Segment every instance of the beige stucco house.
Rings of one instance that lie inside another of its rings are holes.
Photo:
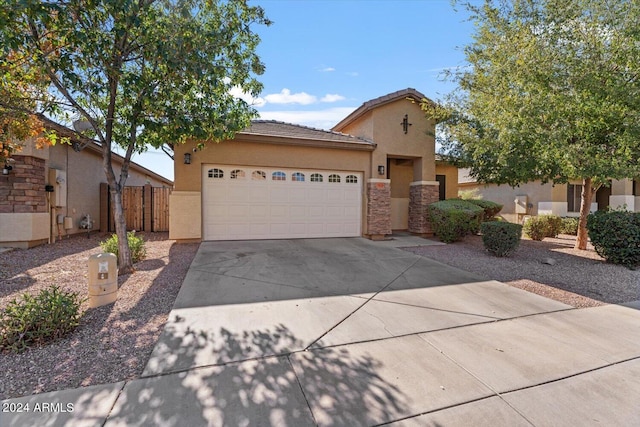
[[[80,228],[80,223],[87,213],[93,221],[93,230],[99,230],[101,225],[100,184],[107,181],[102,168],[101,146],[89,141],[79,145],[75,140],[73,145],[67,144],[59,144],[41,149],[36,149],[33,143],[25,143],[23,150],[12,156],[11,169],[0,175],[0,247],[19,247],[24,248],[54,241],[58,238],[86,231]],[[155,187],[173,187],[173,182],[139,165],[131,162],[126,185],[139,186],[150,184]],[[114,153],[113,162],[115,172],[119,174],[123,159]]]
[[[426,206],[440,198],[440,189],[446,194],[457,194],[455,171],[443,164],[436,165],[434,138],[434,122],[426,119],[418,104],[427,97],[410,87],[366,102],[329,131],[273,121],[258,120],[232,140],[208,144],[200,151],[195,141],[175,146],[175,186],[170,199],[170,238],[180,240],[219,240],[359,236],[380,239],[396,230],[406,230],[418,234],[431,234],[425,215]]]
[[[524,216],[531,215],[553,214],[563,217],[579,217],[581,200],[582,184],[579,180],[572,180],[567,184],[558,184],[554,185],[550,183],[543,184],[538,181],[529,182],[514,188],[507,185],[483,184],[478,183],[469,176],[468,169],[459,169],[458,174],[458,189],[463,190],[474,190],[485,199],[497,202],[504,205],[500,215],[510,222],[522,222]],[[624,206],[630,211],[640,211],[640,194],[638,190],[638,180],[624,179],[626,180],[612,180],[611,186],[599,188],[591,206],[591,212],[608,208],[606,207],[616,208]]]

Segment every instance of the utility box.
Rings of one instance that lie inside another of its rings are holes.
[[[48,184],[52,186],[53,194],[51,204],[56,207],[66,207],[67,191],[67,178],[66,171],[62,170],[54,169],[49,169],[48,180]]]
[[[115,302],[117,298],[117,291],[118,287],[117,280],[117,257],[112,253],[103,253],[90,256],[88,266],[89,307],[97,307]]]

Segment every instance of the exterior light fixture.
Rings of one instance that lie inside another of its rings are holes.
[[[378,168],[378,174],[380,175],[384,175],[385,173],[385,166],[383,165],[379,165]]]
[[[12,170],[12,166],[7,164],[6,163],[2,170],[2,175],[8,175],[11,170]]]
[[[191,164],[191,153],[185,153],[184,156],[184,164]]]

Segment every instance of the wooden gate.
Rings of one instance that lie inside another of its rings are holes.
[[[123,190],[123,209],[127,230],[146,231],[156,232],[169,230],[169,196],[171,192],[171,188],[156,187],[146,186],[126,186]],[[107,184],[103,183],[100,188],[101,210],[101,230],[105,230],[111,232],[115,231],[115,225],[111,208],[111,203],[109,195],[109,188]]]

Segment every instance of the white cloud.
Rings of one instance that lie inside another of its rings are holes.
[[[323,97],[322,97],[320,101],[326,103],[330,103],[340,101],[345,99],[345,97],[341,95],[337,94],[327,94]]]
[[[275,120],[308,126],[320,129],[329,129],[353,112],[358,107],[337,107],[328,109],[305,111],[260,111],[260,118],[266,120]]]
[[[355,72],[350,72],[346,73],[348,76],[355,77],[359,76],[359,73],[354,71]]]
[[[332,67],[326,67],[319,70],[321,72],[331,72],[336,71],[336,69]]]
[[[317,102],[317,97],[311,95],[304,92],[294,93],[292,94],[290,90],[284,87],[280,93],[276,94],[270,94],[265,96],[264,98],[268,103],[277,104],[294,104],[307,105],[312,104]]]
[[[248,104],[256,107],[260,107],[265,105],[266,103],[265,99],[260,97],[254,97],[250,94],[245,92],[238,86],[233,86],[229,92],[229,93],[237,98],[241,99],[248,103]]]

